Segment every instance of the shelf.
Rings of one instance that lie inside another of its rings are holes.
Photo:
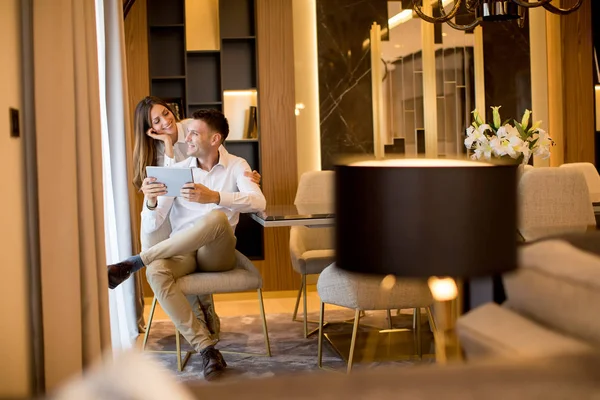
[[[250,40],[254,40],[257,38],[254,36],[242,36],[240,37],[224,37],[220,39],[223,41],[233,41]]]
[[[259,83],[257,75],[256,0],[145,0],[147,19],[150,94],[162,98],[176,99],[182,105],[181,114],[185,118],[202,109],[216,109],[228,115],[230,134],[224,144],[231,154],[244,158],[252,169],[260,171],[260,137],[244,139],[246,135],[250,106],[256,106],[256,93],[249,96],[244,93],[228,93],[224,90],[255,91]],[[236,229],[237,249],[251,259],[264,260],[264,229],[246,214],[241,214]],[[252,104],[246,104],[249,97]]]
[[[185,75],[175,75],[171,76],[157,76],[150,78],[153,80],[172,80],[181,79],[185,79]]]
[[[197,55],[212,54],[216,54],[220,53],[220,50],[193,50],[191,51],[190,51],[185,52],[189,55]]]
[[[181,76],[185,75],[185,53],[182,44],[185,38],[183,29],[176,29],[166,28],[158,30],[150,30],[148,38],[149,42],[148,51],[150,70],[150,76],[158,77],[169,76]]]
[[[223,103],[219,101],[214,101],[216,102],[193,102],[188,104],[188,106],[203,106],[216,105],[220,105]]]
[[[150,25],[149,28],[152,29],[172,28],[184,28],[184,24],[163,24],[161,25]]]
[[[219,53],[199,53],[187,57],[187,99],[190,104],[197,104],[212,103],[221,99],[220,61],[220,57]]]
[[[171,0],[167,1],[163,0],[146,0],[146,6],[148,21],[148,26],[178,25],[184,23],[184,13],[185,15],[184,4],[185,0]]]
[[[160,98],[182,98],[185,105],[185,79],[159,79],[157,80],[151,80],[151,94]]]
[[[223,90],[246,90],[257,87],[257,82],[256,77],[257,73],[256,68],[256,58],[255,43],[250,41],[231,40],[223,42],[221,53]]]
[[[228,89],[224,90],[224,95],[231,94],[231,92],[257,92],[257,88],[253,87],[248,87],[250,88],[242,89]],[[229,93],[226,93],[227,92]]]
[[[201,103],[189,104],[188,107],[188,116],[190,116],[196,111],[202,109],[216,109],[222,112],[223,108],[221,103],[213,102],[215,103]]]
[[[255,35],[255,1],[251,0],[228,0],[226,1],[219,1],[219,11],[220,29],[221,37],[246,37]]]
[[[252,143],[258,143],[258,139],[254,139],[243,139],[225,140],[225,143],[247,143],[245,142]]]

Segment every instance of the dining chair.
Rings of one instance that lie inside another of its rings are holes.
[[[589,199],[588,186],[582,172],[569,168],[542,167],[531,169],[519,179],[517,192],[519,211],[519,216],[517,226],[521,235],[526,242],[536,240],[543,237],[567,233],[583,232],[596,225],[592,204]]]
[[[596,168],[592,163],[584,162],[579,162],[577,163],[567,163],[560,166],[562,168],[568,168],[573,169],[579,171],[584,175],[588,188],[591,203],[595,203],[600,202],[600,176]]]
[[[307,275],[320,273],[335,260],[334,241],[334,229],[330,227],[320,227],[292,226],[290,232],[290,253],[292,266],[295,271],[301,275],[301,286],[298,292],[292,319],[297,322],[297,315],[301,298],[303,299],[303,312],[304,336],[308,338],[307,301]],[[299,182],[294,203],[300,209],[302,205],[319,204],[334,204],[334,171],[310,171],[302,174]]]
[[[232,270],[224,272],[199,272],[190,274],[177,279],[176,283],[185,295],[205,296],[220,293],[235,293],[256,290],[257,292],[265,344],[265,353],[252,353],[222,350],[223,353],[230,353],[246,355],[271,356],[271,351],[262,293],[263,280],[259,272],[249,259],[236,250],[236,267]],[[193,351],[188,351],[183,359],[181,354],[180,333],[177,329],[175,333],[176,345],[176,351],[157,351],[163,353],[175,353],[177,357],[177,371],[182,371]],[[145,351],[151,328],[157,301],[156,295],[153,300],[142,347],[142,351]]]
[[[430,307],[433,303],[433,297],[426,281],[410,279],[397,279],[390,286],[382,284],[386,276],[381,275],[350,272],[337,267],[334,262],[322,272],[318,279],[317,288],[321,300],[319,325],[318,352],[317,356],[319,368],[323,368],[322,357],[325,304],[330,304],[355,310],[352,334],[346,371],[350,373],[353,366],[357,338],[358,328],[362,314],[366,311],[377,310],[404,309],[411,308],[415,310],[416,322],[413,326],[413,333],[415,344],[416,354],[420,359],[422,355],[420,308],[426,308],[430,323],[433,321]]]

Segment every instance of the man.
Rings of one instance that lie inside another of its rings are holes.
[[[227,137],[229,130],[228,122],[221,112],[214,110],[199,110],[194,113],[189,124],[186,138],[188,159],[174,165],[174,167],[192,167],[194,183],[183,185],[179,198],[166,197],[166,186],[149,177],[144,180],[142,188],[146,198],[142,215],[142,230],[147,233],[158,229],[168,217],[173,231],[169,238],[120,263],[108,266],[109,286],[114,288],[143,266],[147,266],[147,279],[162,307],[182,334],[203,358],[205,379],[210,380],[219,375],[227,365],[217,349],[205,324],[194,316],[190,304],[175,283],[178,278],[197,271],[210,272],[233,270],[236,261],[235,252],[236,239],[234,233],[241,212],[256,212],[264,210],[266,201],[258,185],[243,173],[251,171],[247,162],[243,159],[230,154],[221,145]]]

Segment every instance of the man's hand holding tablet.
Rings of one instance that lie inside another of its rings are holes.
[[[170,196],[175,197],[180,196],[180,192],[184,185],[193,181],[193,176],[190,168],[156,167],[146,166],[147,175],[142,184],[141,189],[147,199],[147,207],[151,209],[156,208],[158,196]]]

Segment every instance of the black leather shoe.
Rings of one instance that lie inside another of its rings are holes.
[[[200,353],[203,359],[204,376],[207,381],[210,381],[220,376],[226,367],[227,365],[221,353],[213,346],[209,346],[204,349]]]
[[[119,263],[107,266],[108,274],[109,288],[112,289],[116,288],[120,284],[127,279],[128,279],[131,274],[134,267],[134,262],[124,261]]]

